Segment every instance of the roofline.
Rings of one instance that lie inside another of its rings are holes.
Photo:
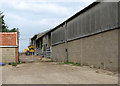
[[[51,29],[49,30],[47,31],[49,32],[47,32],[40,37],[42,37],[47,34],[51,32],[53,30]]]
[[[43,36],[41,36],[37,39],[35,40],[38,40],[47,34],[51,32],[52,29],[47,30],[49,31],[43,32],[45,33],[41,35]]]
[[[31,41],[33,39],[38,35],[36,33],[31,39],[30,37]]]
[[[38,40],[40,38],[41,38],[47,34],[55,30],[62,25],[63,25],[67,22],[68,22],[76,17],[90,9],[100,3],[101,2],[94,1],[96,2],[94,2],[81,10],[75,14],[71,17],[66,20],[57,26],[52,29],[48,30],[49,31],[43,34],[43,35],[37,39]],[[30,39],[33,39],[36,35],[37,37],[37,34],[35,35]]]
[[[68,22],[76,17],[90,9],[100,3],[101,2],[94,1],[96,2],[94,2],[81,10],[66,20],[57,26],[52,29],[51,31],[54,31],[55,30],[62,25],[63,25],[67,22]]]

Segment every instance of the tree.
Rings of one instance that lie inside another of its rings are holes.
[[[4,17],[3,12],[0,11],[0,32],[17,32],[17,30],[18,29],[14,28],[10,30],[9,30],[7,25],[6,25],[4,21]]]
[[[8,31],[11,32],[15,32],[19,30],[15,28],[14,28]]]
[[[1,32],[8,32],[9,30],[7,26],[4,21],[4,17],[3,12],[0,11],[0,15],[1,25]]]

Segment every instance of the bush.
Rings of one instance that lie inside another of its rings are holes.
[[[20,63],[13,62],[12,63],[8,63],[8,65],[16,66],[18,66],[16,65]]]
[[[75,64],[72,62],[65,62],[65,64]]]
[[[78,63],[73,64],[79,66],[82,64]]]
[[[27,63],[23,61],[19,62],[22,64],[23,63]]]

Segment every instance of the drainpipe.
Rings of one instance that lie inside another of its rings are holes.
[[[67,29],[67,23],[65,21],[65,48],[66,46],[65,50],[66,54],[65,61],[68,62],[68,49],[67,36],[68,36]]]
[[[17,43],[16,54],[16,61],[18,64],[19,60],[19,31],[18,29],[16,33],[17,37],[17,41],[16,39]]]

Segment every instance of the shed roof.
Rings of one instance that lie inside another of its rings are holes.
[[[71,21],[73,19],[83,13],[95,6],[101,2],[94,1],[96,2],[94,2],[88,6],[78,12],[71,17],[66,20],[57,26],[52,29],[51,31],[54,31],[55,30],[59,27],[67,22]]]
[[[69,18],[65,21],[60,24],[52,29],[46,31],[42,33],[37,34],[37,38],[36,40],[37,40],[47,34],[55,30],[59,27],[67,22],[71,21],[72,19],[76,17],[90,9],[100,3],[100,2],[95,1],[94,3],[93,1],[93,3],[86,7],[82,10],[76,13],[76,14]],[[36,35],[34,35],[31,39],[35,37]]]
[[[51,31],[52,29],[48,30],[44,32],[40,33],[37,34],[37,38],[35,39],[37,40],[45,35]]]
[[[37,37],[37,34],[36,34],[30,39],[32,40]]]

